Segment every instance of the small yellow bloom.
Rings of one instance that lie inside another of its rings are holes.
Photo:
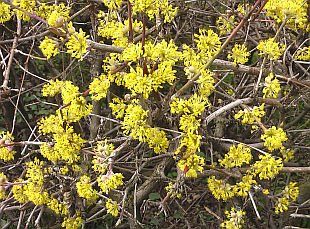
[[[49,59],[53,56],[56,56],[59,52],[59,50],[57,46],[57,42],[47,37],[46,36],[42,42],[41,42],[39,47],[41,50],[44,56],[48,59]]]
[[[67,49],[67,53],[71,54],[71,56],[81,60],[83,56],[87,51],[87,38],[89,37],[87,34],[87,37],[81,28],[79,31],[80,32],[74,32],[74,33],[70,35],[68,42],[66,44]]]
[[[119,213],[118,208],[117,202],[112,200],[113,199],[108,199],[106,203],[107,213],[111,214],[112,216],[117,217]]]

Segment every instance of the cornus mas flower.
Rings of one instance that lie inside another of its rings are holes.
[[[264,105],[263,103],[260,107],[255,106],[251,109],[247,109],[241,110],[236,114],[234,116],[235,119],[241,119],[241,123],[244,124],[252,124],[257,121],[261,121],[261,118],[264,117],[265,113],[264,109]]]
[[[220,179],[216,179],[215,176],[212,176],[208,178],[208,187],[212,194],[216,199],[225,201],[233,197],[234,197],[233,186]]]
[[[74,33],[70,35],[68,42],[66,44],[67,49],[67,53],[71,54],[71,56],[81,60],[83,56],[87,51],[87,40],[85,40],[89,37],[87,34],[87,37],[81,28],[80,28],[79,32],[74,32]]]
[[[30,13],[35,9],[36,3],[34,0],[13,0],[13,5],[18,6],[20,8],[21,8]],[[16,13],[17,17],[21,19],[21,20],[28,21],[30,20],[30,17],[25,13],[17,9],[12,10]]]
[[[87,175],[83,175],[80,179],[76,184],[77,192],[79,196],[86,199],[90,201],[94,201],[98,198],[97,193],[92,187],[91,183],[89,182],[91,181],[89,177]]]
[[[290,182],[285,188],[282,192],[282,196],[279,198],[277,200],[275,204],[275,213],[278,214],[287,210],[288,210],[288,208],[291,203],[292,202],[297,200],[299,193],[299,188],[297,187],[297,183],[293,182]]]
[[[252,171],[253,174],[258,175],[260,179],[273,179],[280,171],[283,167],[282,159],[276,159],[268,153],[264,155],[260,155],[259,158],[260,160],[255,162],[253,166],[251,167]]]
[[[106,75],[103,74],[98,77],[100,78],[95,78],[90,84],[89,86],[91,97],[93,100],[98,101],[101,99],[106,97],[108,90],[110,86],[110,82]]]
[[[241,210],[236,210],[233,206],[230,211],[226,211],[225,213],[227,217],[227,219],[222,223],[220,224],[221,228],[230,229],[239,229],[243,228],[244,221],[243,217],[245,216],[245,212]]]
[[[180,170],[184,172],[185,176],[188,177],[196,178],[197,176],[197,172],[202,172],[203,170],[203,166],[205,163],[204,158],[196,154],[193,154],[184,159],[180,159],[177,165]]]
[[[111,174],[103,175],[99,176],[97,179],[98,184],[102,191],[103,192],[107,194],[107,193],[111,190],[117,189],[119,186],[123,185],[123,178],[124,178],[122,174],[120,173],[109,173]]]
[[[0,175],[0,200],[4,200],[6,198],[5,185],[7,183],[7,179],[6,175],[3,175],[5,174],[1,172]]]
[[[231,53],[228,55],[228,59],[233,59],[235,64],[243,64],[247,62],[250,55],[250,54],[247,50],[246,46],[244,44],[240,45],[241,44],[236,44],[233,48]]]
[[[117,202],[112,200],[112,199],[109,198],[107,201],[105,207],[106,205],[107,213],[108,213],[115,217],[117,217],[119,213],[118,208]]]
[[[81,227],[83,224],[83,219],[79,216],[75,216],[77,217],[66,217],[63,222],[61,226],[64,228],[69,229],[77,229],[81,228]]]
[[[216,23],[217,27],[217,28],[219,32],[220,35],[225,35],[229,33],[233,30],[234,26],[235,22],[234,24],[235,17],[233,16],[228,17],[230,18],[225,18],[221,16],[217,19]]]
[[[244,164],[249,164],[252,158],[252,156],[250,148],[242,144],[238,144],[237,147],[234,145],[231,146],[228,153],[225,155],[224,159],[220,160],[220,165],[226,168],[240,167]]]
[[[269,38],[269,39],[264,41],[260,41],[257,47],[257,48],[260,52],[261,50],[260,55],[267,55],[268,58],[272,60],[278,60],[283,53],[285,49],[285,46],[281,46],[278,42],[276,42],[274,38]]]
[[[295,55],[294,55],[297,60],[310,61],[310,46],[309,46],[298,50]]]
[[[273,73],[270,73],[265,79],[265,87],[263,89],[263,97],[266,98],[277,98],[281,89],[280,83],[278,79],[276,79]]]
[[[11,19],[11,15],[12,15],[10,10],[10,6],[9,5],[2,2],[0,2],[0,24],[4,23],[10,20]]]
[[[41,50],[44,56],[48,59],[49,59],[53,56],[56,56],[59,52],[59,50],[57,46],[57,42],[47,37],[46,36],[42,42],[41,42],[39,47]]]
[[[13,150],[13,146],[11,145],[9,145],[13,143],[14,138],[11,133],[2,131],[0,131],[0,160],[7,161],[13,160],[14,158],[14,154],[17,153]]]
[[[267,10],[267,16],[271,17],[279,23],[283,22],[283,21],[287,20],[286,24],[291,28],[295,30],[302,29],[309,32],[310,28],[309,23],[307,17],[308,2],[304,0],[288,0],[284,1],[278,0],[269,0],[265,6],[264,8]]]
[[[273,151],[282,148],[282,143],[288,139],[285,132],[284,132],[282,128],[277,128],[274,126],[272,126],[272,127],[266,130],[265,132],[261,137],[261,138],[264,142],[264,146],[267,147],[268,150],[272,152]]]

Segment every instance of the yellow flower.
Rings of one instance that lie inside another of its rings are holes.
[[[220,224],[221,228],[230,229],[239,229],[243,228],[244,221],[243,217],[245,216],[245,212],[241,210],[236,210],[233,206],[230,211],[226,211],[225,213],[227,217],[227,219]]]
[[[235,113],[234,118],[238,120],[238,119],[242,118],[241,123],[244,124],[252,124],[257,121],[261,121],[261,118],[264,117],[265,113],[264,108],[264,102],[260,107],[254,106],[251,110],[247,109],[241,110],[236,114]]]
[[[201,29],[199,31],[199,35],[195,34],[194,37],[196,38],[195,41],[199,50],[201,51],[202,56],[205,55],[206,55],[207,59],[211,57],[220,49],[221,45],[220,39],[219,38],[217,34],[211,30],[207,30]]]
[[[71,54],[71,56],[81,60],[83,56],[87,51],[87,38],[90,36],[85,36],[85,32],[80,28],[79,32],[74,32],[74,33],[70,35],[68,42],[66,44],[67,49],[67,53]]]
[[[299,188],[297,187],[297,183],[293,182],[290,182],[285,188],[282,192],[282,196],[278,198],[276,203],[275,206],[275,213],[278,214],[287,210],[288,210],[288,208],[291,203],[292,202],[297,200],[299,193]]]
[[[310,46],[309,46],[298,50],[295,55],[294,55],[297,60],[310,61]]]
[[[231,53],[228,55],[228,59],[233,59],[235,65],[239,64],[243,64],[247,62],[250,55],[250,54],[247,50],[246,46],[244,44],[240,45],[241,44],[236,44],[233,48]]]
[[[118,208],[117,202],[112,200],[113,199],[108,199],[105,206],[106,206],[107,212],[108,213],[115,217],[117,217],[119,213]]]
[[[49,59],[53,56],[56,56],[59,52],[59,50],[57,46],[57,42],[47,37],[46,36],[42,42],[41,42],[39,47],[41,50],[44,56],[48,59]]]
[[[10,5],[7,4],[3,2],[0,2],[0,23],[2,24],[10,20],[11,18],[11,14],[12,16],[10,9]]]
[[[83,219],[81,217],[77,216],[75,217],[71,217],[73,218],[66,217],[63,222],[61,226],[64,228],[69,229],[77,229],[81,228],[81,227],[83,224]]]
[[[274,40],[274,38],[269,38],[269,39],[264,41],[260,41],[257,47],[257,48],[260,52],[261,50],[260,55],[266,55],[272,60],[278,60],[284,51],[285,50],[285,46],[284,45],[280,46],[279,43]]]
[[[81,197],[91,201],[96,201],[97,197],[98,199],[97,193],[92,187],[91,182],[90,184],[90,179],[87,175],[83,175],[80,179],[80,181],[76,183],[77,192],[80,198]]]
[[[2,131],[0,131],[0,160],[7,161],[13,160],[14,158],[14,154],[16,153],[13,149],[13,145],[11,145],[13,142],[14,138],[11,133]]]
[[[13,5],[17,6],[23,9],[29,13],[32,13],[35,7],[36,3],[36,1],[32,0],[13,0]],[[12,10],[16,13],[17,17],[21,19],[21,20],[28,21],[30,20],[30,17],[28,15],[21,11],[16,9]]]
[[[0,175],[0,200],[4,200],[6,197],[5,187],[7,182],[7,178],[4,174],[4,173],[1,172]]]
[[[103,192],[107,194],[110,190],[112,190],[116,189],[120,186],[123,185],[123,178],[124,178],[122,174],[120,173],[113,173],[106,175],[102,175],[97,178],[97,181],[99,186]]]
[[[281,159],[275,159],[274,157],[267,153],[266,155],[260,155],[259,158],[260,160],[255,162],[251,167],[253,174],[258,175],[260,179],[271,179],[275,177],[280,171],[283,168],[283,164]]]
[[[265,79],[265,87],[263,89],[263,98],[277,98],[281,89],[280,82],[275,78],[273,73],[270,73]]]
[[[181,159],[177,164],[178,168],[185,173],[185,177],[188,177],[197,178],[197,172],[202,172],[203,170],[203,166],[205,163],[204,158],[196,154],[192,154],[185,159]]]
[[[249,164],[252,158],[252,156],[250,148],[242,144],[238,144],[238,146],[233,145],[230,147],[229,152],[225,155],[224,159],[220,160],[220,165],[226,168],[240,167],[244,164]]]
[[[233,186],[225,182],[224,180],[216,179],[215,176],[212,176],[208,178],[208,187],[214,197],[219,200],[223,200],[225,201],[233,197],[234,197]]]
[[[96,78],[90,83],[89,87],[91,96],[93,100],[98,101],[101,99],[106,97],[107,93],[108,90],[110,86],[110,82],[108,78],[103,74],[98,78]]]
[[[242,180],[234,185],[233,190],[233,191],[237,196],[246,197],[248,194],[252,186],[252,185],[257,183],[253,178],[253,176],[249,174],[242,176]]]
[[[103,3],[111,10],[115,10],[119,9],[123,1],[124,0],[103,0]]]
[[[262,134],[261,138],[264,142],[264,146],[267,147],[268,150],[273,151],[282,148],[282,143],[288,139],[285,132],[284,132],[282,128],[277,128],[274,126],[270,127],[272,128],[267,129],[263,135]]]
[[[220,34],[221,35],[225,35],[229,33],[233,30],[234,26],[235,22],[234,24],[235,17],[233,16],[231,16],[227,19],[221,16],[217,19],[216,23],[217,27],[217,28]]]
[[[294,157],[294,151],[289,149],[284,148],[286,147],[281,147],[280,152],[282,155],[283,161],[286,162],[287,162],[293,159]]]
[[[58,28],[59,27],[63,27],[67,22],[69,18],[70,8],[71,7],[66,6],[62,3],[61,3],[58,5],[54,4],[50,5],[44,4],[46,3],[41,3],[36,12],[39,16],[45,19],[49,25],[49,26]]]
[[[47,206],[47,207],[51,209],[53,211],[58,215],[67,216],[69,213],[68,207],[64,204],[58,202],[60,201],[56,200],[58,199],[52,198],[48,201]]]
[[[286,25],[288,25],[288,27],[293,29],[297,31],[298,29],[302,29],[308,31],[310,29],[307,17],[308,15],[307,11],[308,7],[308,2],[304,0],[288,0],[284,1],[280,0],[269,0],[265,6],[264,8],[267,10],[267,16],[269,16],[276,20],[279,23],[285,20],[287,20]]]

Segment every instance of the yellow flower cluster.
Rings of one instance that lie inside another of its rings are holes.
[[[43,190],[44,180],[44,176],[45,172],[43,170],[44,163],[36,158],[33,161],[26,163],[27,168],[26,175],[27,180],[25,181],[21,181],[22,182],[26,184],[19,185],[19,184],[14,185],[12,189],[13,195],[16,200],[21,203],[25,203],[26,202],[31,201],[36,205],[42,205],[48,203],[49,199],[49,196],[47,192]],[[17,183],[21,182],[20,181],[17,181]]]
[[[13,160],[14,158],[14,154],[17,153],[13,150],[13,146],[11,145],[9,145],[13,143],[14,138],[11,133],[2,131],[0,131],[0,160],[7,161]]]
[[[83,219],[79,216],[75,216],[77,217],[66,217],[62,223],[62,225],[61,226],[66,229],[77,229],[81,228],[83,224]]]
[[[123,22],[118,20],[117,13],[114,11],[110,11],[106,13],[102,11],[100,11],[97,16],[98,18],[99,23],[98,30],[98,35],[105,38],[114,40],[112,42],[112,44],[117,46],[127,48],[128,44],[129,20],[128,19]],[[142,22],[140,22],[136,20],[134,20],[132,24],[134,35],[141,33],[142,29]],[[112,53],[110,56],[113,55]]]
[[[30,13],[32,13],[35,8],[36,4],[36,1],[34,0],[13,0],[13,5],[17,6]],[[12,10],[16,13],[17,17],[21,19],[21,20],[28,21],[30,20],[30,17],[25,13],[19,10],[16,9]]]
[[[7,4],[3,2],[0,2],[0,24],[2,24],[10,20],[11,19],[11,15],[12,15],[10,10],[10,6]]]
[[[47,3],[43,3],[42,2],[36,11],[38,15],[45,19],[49,25],[49,26],[58,28],[59,27],[63,27],[68,20],[69,19],[70,7],[66,6],[62,3],[61,3],[58,5],[54,4],[50,5],[45,4]]]
[[[57,215],[66,216],[69,214],[68,206],[66,204],[60,203],[57,199],[53,198],[50,198],[46,205],[47,205],[48,209],[49,208],[57,214]]]
[[[80,27],[79,32],[77,32],[75,31],[74,33],[70,35],[68,42],[66,44],[67,49],[67,53],[71,54],[71,56],[76,58],[80,60],[82,59],[84,55],[87,51],[87,39],[89,36],[88,34],[87,37],[81,28]]]
[[[204,158],[196,154],[192,154],[185,158],[184,157],[178,161],[177,165],[180,170],[184,172],[186,177],[198,178],[197,177],[197,172],[202,172],[203,170],[203,166],[205,163],[205,162]]]
[[[110,86],[110,82],[108,78],[103,74],[102,74],[98,77],[100,78],[95,78],[90,84],[89,86],[91,97],[93,100],[98,101],[101,99],[106,97],[108,90]]]
[[[252,186],[252,185],[257,184],[256,180],[254,180],[252,175],[248,174],[247,174],[243,176],[241,181],[237,183],[233,187],[233,191],[236,196],[245,197],[247,197],[250,190]]]
[[[123,85],[131,91],[133,95],[142,94],[144,98],[148,98],[151,92],[156,91],[160,88],[162,88],[164,83],[172,84],[175,78],[176,71],[172,69],[175,62],[179,60],[180,56],[180,52],[177,51],[177,46],[171,40],[168,44],[166,41],[162,41],[154,45],[149,42],[145,45],[145,51],[143,55],[142,50],[142,43],[130,44],[119,57],[119,60],[124,61],[137,62],[138,64],[140,58],[143,56],[148,63],[147,68],[147,72],[139,65],[135,67],[130,66],[130,72],[120,75],[121,80],[115,79],[115,82]]]
[[[216,199],[225,201],[233,197],[234,197],[233,186],[224,181],[220,179],[216,179],[215,176],[212,176],[208,178],[208,187],[212,194]]]
[[[117,202],[112,200],[112,199],[109,198],[107,201],[105,207],[106,205],[107,213],[108,213],[115,217],[117,217],[119,213]]]
[[[97,146],[95,151],[97,155],[96,157],[95,155],[92,161],[93,166],[91,167],[95,170],[94,171],[102,174],[106,172],[108,167],[108,157],[110,156],[114,149],[114,145],[113,144],[109,144],[108,145],[107,140],[103,141],[99,141],[97,144]]]
[[[263,97],[266,98],[277,98],[281,89],[280,83],[278,79],[275,78],[273,73],[270,73],[265,79],[265,87],[263,89]]]
[[[50,145],[45,143],[40,146],[41,154],[49,160],[55,162],[63,160],[71,164],[79,160],[79,152],[85,141],[80,136],[74,132],[73,128],[68,124],[78,121],[83,117],[91,113],[92,106],[86,104],[86,99],[79,94],[78,87],[74,86],[71,81],[60,81],[56,80],[51,82],[43,87],[42,92],[43,96],[54,96],[60,92],[65,106],[56,111],[56,115],[51,115],[48,117],[42,119],[39,123],[39,129],[44,134],[52,134],[54,141],[54,145]]]
[[[231,146],[228,153],[225,155],[224,159],[220,160],[219,161],[221,166],[225,167],[226,168],[240,167],[244,164],[249,164],[252,158],[251,149],[248,147],[242,144],[238,144],[237,147],[234,145]]]
[[[205,59],[209,59],[211,57],[220,49],[221,45],[220,39],[219,38],[217,34],[211,30],[207,30],[201,29],[199,30],[199,34],[194,34],[196,45],[200,52],[200,56]]]
[[[264,117],[265,113],[264,108],[264,103],[260,106],[254,106],[251,110],[247,109],[241,110],[236,114],[235,113],[234,118],[238,120],[238,119],[242,119],[241,122],[243,124],[253,124],[254,122],[261,121],[261,118]]]
[[[141,13],[146,13],[149,18],[152,19],[156,16],[160,15],[164,16],[164,22],[171,22],[175,16],[177,12],[177,8],[173,8],[171,4],[170,5],[168,0],[132,0],[131,3],[133,5],[132,9],[134,15]]]
[[[282,128],[277,128],[274,126],[270,127],[272,128],[267,129],[263,135],[262,134],[261,138],[264,142],[264,146],[271,152],[278,149],[281,149],[283,145],[281,144],[288,139],[286,135],[286,134]]]
[[[103,0],[103,3],[111,10],[115,10],[119,9],[123,1],[121,0]]]
[[[96,201],[97,197],[98,198],[96,190],[95,191],[92,187],[92,185],[90,182],[90,177],[86,176],[88,175],[84,175],[80,178],[79,182],[76,183],[77,193],[79,196],[80,197],[84,198],[90,201]]]
[[[117,189],[119,186],[123,185],[123,178],[124,178],[122,174],[120,173],[109,173],[111,174],[103,175],[99,176],[97,179],[98,184],[102,191],[107,194],[111,190]]]
[[[281,147],[280,152],[282,156],[284,162],[287,162],[293,159],[294,157],[294,151],[289,149],[284,148],[286,147]]]
[[[169,182],[167,186],[166,185],[165,189],[170,196],[171,197],[175,197],[180,199],[182,196],[181,192],[179,190],[178,191],[176,187],[178,187],[178,185],[173,183],[174,182]]]
[[[271,0],[269,1],[268,1],[264,8],[267,10],[267,15],[271,17],[279,23],[283,21],[287,20],[287,25],[291,28],[297,31],[299,29],[303,29],[309,32],[310,28],[309,23],[307,18],[308,12],[307,14],[308,5],[307,1],[303,0],[288,0],[284,1],[278,0]]]
[[[68,127],[65,129],[61,129],[61,127],[59,127],[59,131],[56,132],[52,135],[55,142],[56,143],[52,146],[47,143],[42,144],[40,147],[41,154],[50,161],[55,162],[62,160],[67,162],[71,164],[78,161],[80,157],[79,152],[81,148],[85,141],[77,134],[74,131],[72,127]],[[40,123],[44,123],[44,118]],[[43,133],[44,129],[42,129],[42,124],[41,127],[42,131]]]
[[[281,197],[277,199],[277,201],[275,205],[275,213],[278,214],[280,213],[288,210],[288,206],[292,203],[290,202],[296,201],[299,195],[299,188],[297,187],[297,183],[293,182],[290,182],[285,188],[282,192],[282,196]]]
[[[79,121],[82,118],[90,114],[92,110],[92,106],[87,104],[85,98],[80,95],[78,86],[73,85],[71,81],[62,81],[56,80],[54,81],[50,81],[49,84],[44,85],[42,91],[42,95],[46,97],[47,95],[52,97],[60,93],[64,104],[64,107],[56,111],[57,115],[59,120],[55,120],[57,117],[53,117],[53,122],[60,124],[64,121],[68,123]],[[52,127],[45,126],[47,129]],[[55,132],[54,130],[50,132]]]
[[[310,61],[310,46],[306,47],[305,47],[301,49],[300,49],[296,52],[295,57],[297,60]]]
[[[267,153],[267,154],[264,155],[260,155],[259,158],[260,160],[255,162],[251,168],[254,175],[258,175],[260,179],[273,179],[280,171],[283,167],[282,158],[276,159],[271,155]]]
[[[233,59],[235,65],[239,64],[243,64],[247,62],[250,55],[251,54],[247,51],[247,47],[243,44],[241,45],[239,44],[235,44],[233,48],[231,53],[228,55],[228,59]]]
[[[4,173],[1,172],[0,175],[0,200],[1,200],[5,199],[6,195],[5,188],[7,182],[7,178]]]
[[[268,58],[272,60],[278,60],[283,53],[285,49],[285,45],[281,45],[277,42],[276,42],[274,38],[269,38],[269,39],[264,41],[260,41],[258,45],[257,44],[257,48],[260,52],[261,50],[260,55],[267,55]]]
[[[44,56],[48,59],[49,59],[53,56],[56,56],[59,52],[58,46],[56,41],[53,40],[45,36],[44,40],[41,42],[39,47],[41,50]]]
[[[196,82],[198,83],[199,87],[199,94],[204,98],[208,97],[210,95],[214,88],[214,81],[213,74],[212,72],[208,70],[203,69],[201,70],[200,71],[200,75],[197,81]]]
[[[188,99],[182,99],[176,98],[172,101],[170,105],[171,113],[174,114],[183,114],[181,113],[188,114],[192,114],[197,117],[198,116],[203,112],[207,104],[207,100],[196,93]]]
[[[230,18],[226,18],[221,16],[217,19],[216,24],[216,25],[220,35],[224,35],[228,34],[233,30],[234,26],[235,17],[233,16],[228,17]]]
[[[228,219],[227,219],[220,224],[221,228],[230,229],[239,229],[243,228],[245,212],[241,210],[237,210],[233,207],[229,210],[231,211],[226,211],[225,213]]]
[[[124,120],[123,119],[122,126],[125,134],[129,134],[132,138],[138,140],[142,142],[148,143],[149,147],[153,149],[155,153],[166,152],[169,144],[166,134],[162,131],[155,127],[151,127],[147,122],[148,112],[143,109],[141,105],[138,104],[138,100],[132,100],[131,103],[125,107],[123,112],[118,110],[121,105],[122,101],[118,100],[113,100],[119,104],[111,103],[110,106],[114,114],[118,114],[121,119],[121,117],[118,112],[122,112]]]

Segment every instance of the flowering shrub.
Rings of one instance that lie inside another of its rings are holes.
[[[0,119],[1,126],[0,139],[0,214],[5,225],[18,228],[41,227],[85,228],[99,226],[133,228],[162,224],[164,228],[194,223],[193,217],[207,227],[237,228],[262,226],[268,228],[277,218],[270,220],[274,215],[304,206],[296,207],[299,191],[296,172],[310,172],[302,150],[308,149],[306,137],[298,132],[306,131],[309,87],[308,77],[309,49],[305,34],[309,31],[307,16],[308,2],[303,0],[278,1],[259,0],[246,4],[229,1],[208,1],[208,5],[200,5],[200,1],[137,0],[69,1],[54,2],[17,0],[9,1],[0,0],[0,24],[4,31],[0,44],[1,68],[5,70],[1,77],[0,100],[4,117]],[[45,104],[47,112],[37,110],[36,104]],[[27,99],[25,93],[39,90]],[[278,223],[292,221],[288,218]],[[162,210],[149,206],[154,204]],[[212,223],[203,220],[211,218]]]

